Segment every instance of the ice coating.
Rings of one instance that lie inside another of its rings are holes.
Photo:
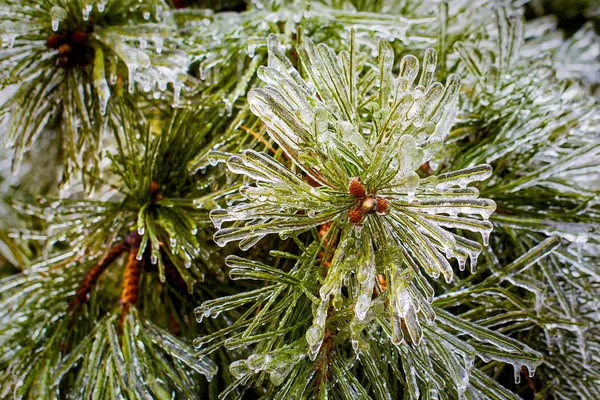
[[[492,230],[489,218],[496,208],[494,201],[479,197],[478,188],[470,186],[490,178],[493,169],[484,164],[423,177],[417,172],[444,149],[444,140],[452,127],[461,81],[459,75],[449,74],[445,83],[435,82],[437,54],[433,49],[426,49],[422,63],[413,55],[403,56],[394,74],[394,52],[388,42],[379,42],[377,64],[367,67],[356,52],[355,35],[351,33],[349,50],[337,54],[327,46],[304,38],[298,52],[307,80],[303,79],[284,54],[275,35],[268,37],[268,67],[258,67],[258,76],[267,85],[251,90],[248,95],[249,109],[265,123],[268,134],[299,168],[316,183],[311,186],[297,174],[265,154],[247,151],[229,158],[227,164],[230,171],[251,178],[239,189],[244,201],[226,210],[214,210],[210,216],[218,230],[213,239],[220,247],[231,241],[240,241],[240,249],[245,250],[265,235],[278,232],[288,237],[288,229],[299,231],[334,219],[341,231],[318,289],[319,305],[306,335],[310,359],[316,358],[325,337],[326,305],[340,311],[350,299],[353,308],[352,343],[356,352],[361,346],[361,333],[375,306],[374,293],[383,289],[388,297],[390,336],[397,345],[407,339],[416,345],[423,340],[422,318],[430,322],[436,319],[431,287],[422,283],[420,273],[451,283],[455,276],[449,259],[456,258],[459,270],[465,270],[468,261],[472,273]],[[348,212],[364,201],[348,192],[349,181],[358,176],[364,187],[364,198],[385,198],[387,212],[363,215],[360,223],[344,228],[349,221]],[[482,244],[458,235],[461,230],[481,235]],[[361,109],[360,95],[370,94],[372,101],[366,109]],[[465,391],[465,369],[457,371],[461,392]],[[397,245],[402,249],[401,255],[389,250]],[[375,248],[391,254],[375,256]],[[241,219],[245,224],[223,225]],[[352,287],[353,293],[344,296],[344,289]],[[416,279],[408,265],[419,272]],[[236,279],[244,274],[236,270]]]
[[[308,344],[309,348],[309,358],[314,361],[316,358],[323,341],[324,337],[325,324],[327,316],[327,310],[329,306],[329,301],[321,301],[320,305],[318,306],[315,314],[313,319],[313,323],[311,327],[307,330],[306,335],[306,340]]]

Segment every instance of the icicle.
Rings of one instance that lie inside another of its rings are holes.
[[[369,242],[366,246],[366,251],[361,254],[361,260],[360,267],[357,278],[361,285],[359,295],[355,307],[355,315],[358,320],[364,320],[371,304],[371,299],[373,295],[373,290],[376,278],[375,258],[371,248],[370,239]]]
[[[51,18],[51,22],[52,30],[56,32],[59,28],[61,20],[65,19],[67,15],[66,11],[62,8],[58,6],[54,6],[50,11]]]
[[[173,106],[178,106],[180,102],[181,84],[178,82],[174,82],[173,85],[174,91]]]
[[[154,39],[155,43],[155,47],[157,54],[161,54],[163,50],[164,43],[164,39],[162,37],[158,36]]]
[[[128,90],[130,94],[134,94],[135,82],[135,74],[137,67],[133,65],[129,65],[127,66],[128,70],[129,82],[128,86]]]
[[[232,102],[227,99],[224,99],[226,114],[229,118],[230,116],[231,118],[232,112],[233,105]]]
[[[318,354],[324,338],[324,332],[327,315],[327,310],[329,306],[329,301],[322,301],[318,307],[315,315],[313,319],[313,325],[307,330],[306,335],[306,339],[309,346],[309,358],[313,361],[315,360]]]
[[[86,4],[82,9],[83,19],[84,21],[88,21],[90,16],[90,14],[93,9],[93,8],[92,4]]]
[[[95,51],[94,66],[93,74],[94,78],[94,85],[98,95],[99,103],[99,108],[101,115],[105,115],[108,103],[110,96],[110,90],[107,83],[105,75],[104,55],[102,50],[99,46]]]
[[[255,52],[258,46],[258,44],[254,43],[248,43],[247,49],[248,55],[248,57],[252,58],[255,56]]]
[[[490,232],[486,231],[483,231],[481,232],[483,244],[484,246],[488,246],[489,244],[489,242]]]
[[[521,365],[517,364],[515,364],[513,365],[514,375],[514,381],[516,385],[520,384],[521,378]]]
[[[143,235],[141,240],[140,245],[137,252],[136,257],[137,260],[140,261],[143,259],[144,254],[147,247],[149,237],[147,236],[149,235]]]
[[[464,271],[466,267],[466,258],[464,257],[457,256],[456,258],[458,262],[460,271]]]
[[[118,63],[118,59],[117,57],[116,57],[109,58],[108,76],[108,80],[110,85],[114,85],[117,83],[118,77],[117,71]]]

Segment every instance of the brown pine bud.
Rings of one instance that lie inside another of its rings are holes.
[[[77,31],[73,33],[72,37],[72,41],[77,44],[85,44],[87,41],[87,35],[85,32],[81,31]]]
[[[58,52],[60,56],[65,56],[69,55],[72,51],[72,46],[67,43],[65,43],[59,46],[61,47],[58,48]]]
[[[378,202],[375,197],[369,196],[364,199],[361,204],[361,208],[364,213],[374,213],[378,208]]]
[[[358,198],[362,198],[366,195],[366,191],[359,178],[353,178],[350,182],[348,189],[350,194],[354,197]]]
[[[323,240],[326,236],[332,224],[332,222],[328,222],[322,225],[321,226],[319,230],[319,237]]]
[[[382,214],[387,214],[388,210],[389,210],[388,205],[387,199],[383,198],[377,198],[377,213]]]
[[[60,56],[58,62],[59,66],[65,68],[69,66],[69,58],[65,56]]]
[[[139,243],[138,236],[133,237],[134,243],[129,249],[129,254],[125,268],[122,284],[121,299],[121,303],[127,310],[130,304],[136,304],[139,291],[139,283],[143,265],[141,260],[137,260],[137,254],[139,250]]]
[[[56,49],[60,46],[63,41],[63,37],[61,35],[57,34],[52,34],[46,41],[46,46],[52,49]]]
[[[154,181],[152,181],[150,185],[151,198],[153,202],[155,202],[161,200],[163,197],[161,193],[159,191],[160,188],[158,184]]]
[[[349,218],[350,222],[354,224],[358,224],[362,221],[364,214],[360,207],[349,211]]]

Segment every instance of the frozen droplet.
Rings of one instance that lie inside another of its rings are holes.
[[[226,115],[230,117],[232,114],[232,109],[233,105],[231,101],[228,99],[224,99],[226,114]]]
[[[82,9],[83,20],[86,21],[88,21],[90,16],[91,10],[92,12],[93,6],[90,4],[86,4]]]
[[[481,232],[483,244],[484,246],[488,246],[489,245],[489,241],[490,233],[489,231],[483,231]]]
[[[464,271],[466,267],[466,258],[462,257],[457,257],[458,262],[460,271]]]
[[[173,83],[174,91],[173,106],[178,106],[180,101],[181,85],[180,83],[176,82]]]
[[[306,339],[309,346],[310,353],[309,354],[309,358],[313,361],[315,360],[319,350],[322,343],[323,333],[318,327],[312,326],[306,331]]]
[[[258,46],[257,44],[252,43],[248,43],[248,55],[251,59],[252,58],[255,56],[255,51]]]
[[[197,312],[196,311],[195,316],[197,323],[201,324],[203,322],[204,314],[203,312]]]
[[[128,73],[129,79],[128,90],[130,94],[134,94],[135,84],[135,74],[137,67],[134,65],[128,65]]]
[[[157,54],[161,54],[163,50],[164,41],[162,37],[157,37],[155,40],[155,47]]]
[[[247,375],[251,374],[252,370],[248,365],[246,361],[247,360],[239,360],[241,361],[236,361],[230,364],[229,370],[232,375],[235,379],[240,379]]]
[[[58,31],[60,25],[60,21],[66,18],[67,17],[67,13],[66,12],[62,7],[58,6],[53,6],[50,11],[51,21],[52,30],[56,32],[57,31]]]

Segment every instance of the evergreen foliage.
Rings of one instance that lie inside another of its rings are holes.
[[[525,11],[541,13],[558,2],[355,0],[257,0],[241,2],[98,0],[0,0],[0,79],[5,99],[0,112],[4,148],[0,155],[0,397],[21,399],[104,398],[149,399],[196,398],[333,399],[600,399],[600,111],[597,86],[600,81],[600,41],[590,21],[569,36],[558,30],[556,16],[524,19]],[[600,8],[584,3],[585,15],[598,16]]]

